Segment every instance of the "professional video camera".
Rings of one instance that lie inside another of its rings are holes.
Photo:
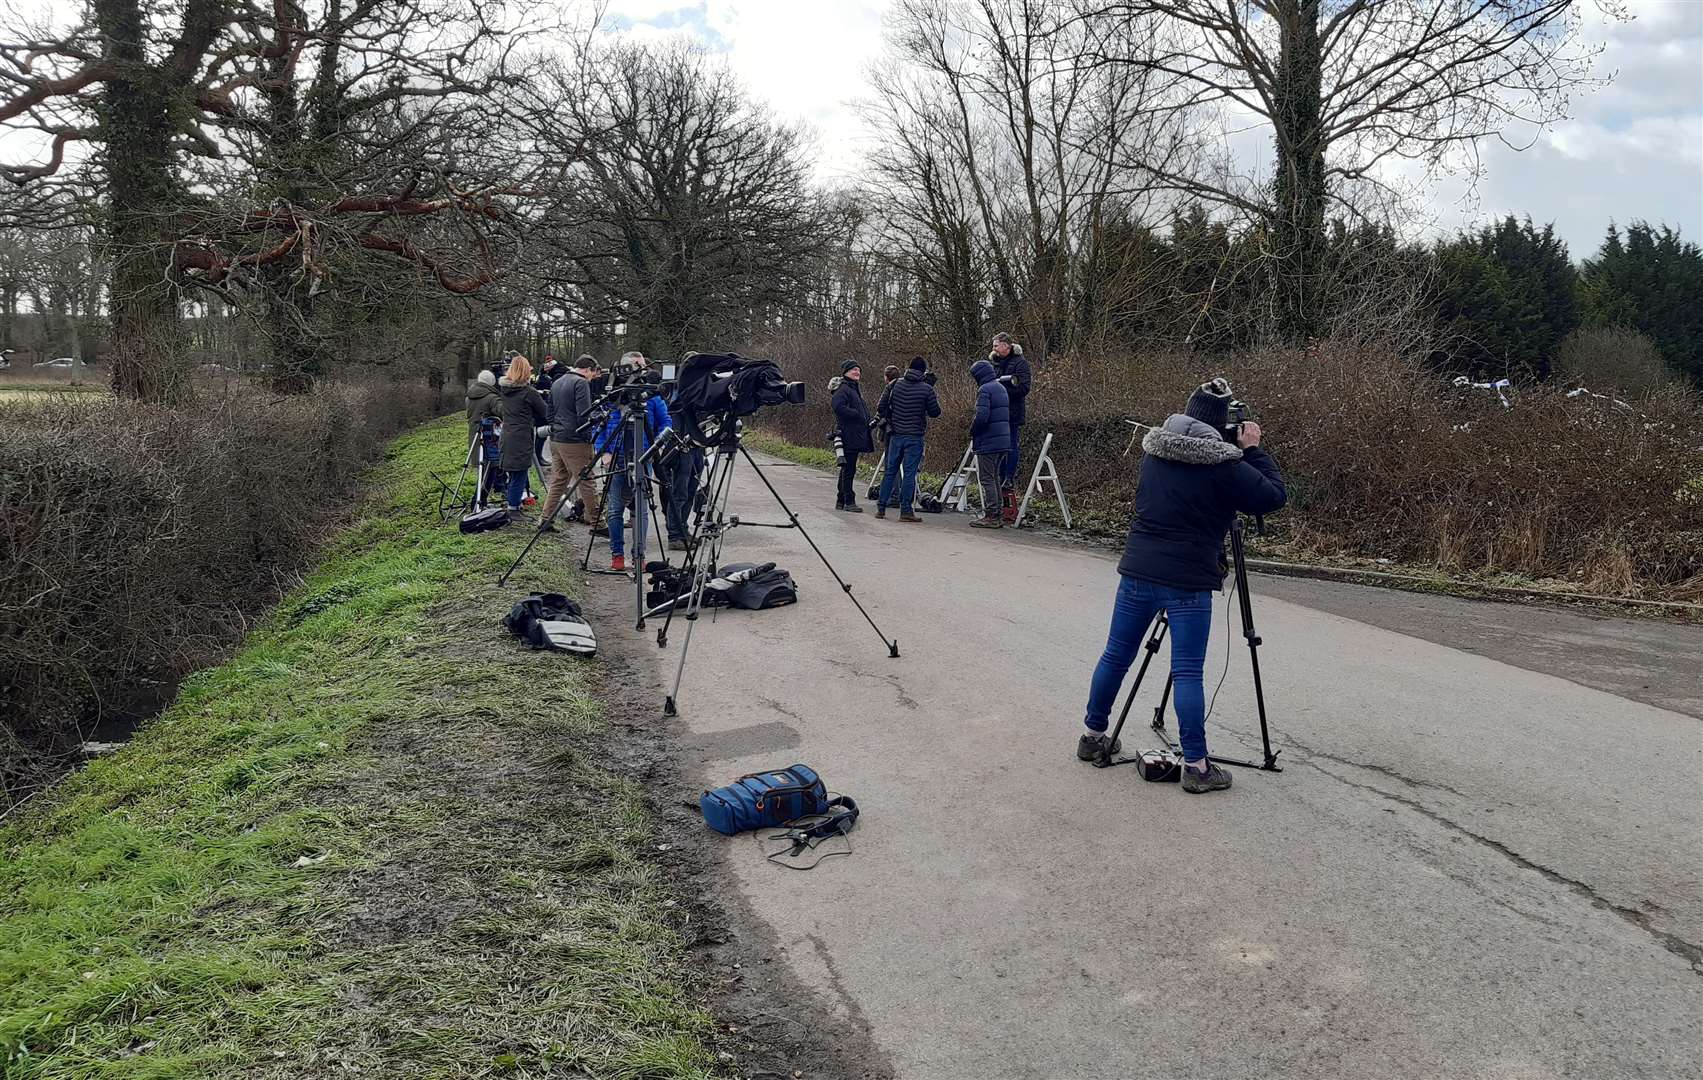
[[[1220,428],[1222,438],[1232,444],[1238,444],[1244,423],[1255,418],[1251,407],[1239,399],[1232,399],[1228,406],[1226,423]]]
[[[674,400],[675,413],[686,436],[699,446],[712,448],[732,429],[735,422],[765,406],[783,404],[803,404],[805,399],[804,383],[786,381],[775,361],[745,358],[736,354],[700,354],[689,354],[680,373]]]

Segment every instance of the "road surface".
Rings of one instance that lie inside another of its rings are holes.
[[[707,787],[762,768],[805,761],[863,806],[853,854],[800,873],[765,863],[750,837],[724,842],[726,869],[799,976],[822,993],[828,1022],[865,1027],[893,1073],[908,1080],[1113,1080],[1117,1078],[1675,1078],[1703,1076],[1703,628],[1593,618],[1569,613],[1255,576],[1252,589],[1280,775],[1237,769],[1232,791],[1198,797],[1140,779],[1134,768],[1095,769],[1073,758],[1089,674],[1103,644],[1116,580],[1113,555],[1016,533],[970,530],[967,516],[928,516],[922,525],[833,512],[830,475],[776,464],[768,474],[903,655],[893,660],[796,532],[744,527],[730,533],[724,560],[778,561],[799,580],[802,602],[785,610],[725,613],[697,624],[681,696],[684,771]],[[1215,752],[1250,757],[1258,743],[1247,654],[1219,596],[1207,669],[1208,694],[1230,664],[1207,731]],[[678,650],[611,624],[599,638],[671,678]],[[783,521],[781,513],[742,462],[731,509],[748,520]],[[1144,686],[1125,745],[1142,748],[1162,677]],[[631,595],[599,578],[600,607]]]

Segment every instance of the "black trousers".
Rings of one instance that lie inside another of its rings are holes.
[[[856,505],[854,486],[859,452],[845,452],[839,470],[837,499],[836,506]]]

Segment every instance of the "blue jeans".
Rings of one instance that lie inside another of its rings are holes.
[[[1015,481],[1019,468],[1018,456],[1020,441],[1021,424],[1013,422],[1010,426],[1011,437],[1010,448],[1003,461],[999,473],[1001,487],[1014,487]]]
[[[1094,671],[1085,718],[1086,726],[1093,731],[1106,732],[1109,714],[1128,671],[1144,643],[1149,625],[1161,609],[1168,614],[1174,706],[1185,760],[1195,761],[1207,756],[1204,722],[1203,670],[1211,623],[1211,592],[1182,590],[1121,576],[1106,647]]]
[[[898,504],[903,514],[912,514],[919,467],[924,447],[923,437],[919,435],[895,435],[890,438],[884,464],[884,473],[878,500],[878,509],[893,505],[893,489],[902,469],[904,479],[898,486]]]
[[[624,556],[624,531],[623,518],[629,491],[629,475],[623,470],[611,476],[607,495],[606,518],[609,534],[611,556]],[[642,550],[646,525],[646,507],[643,499],[634,499],[634,524],[637,537],[635,547]]]
[[[507,506],[511,509],[519,509],[527,489],[528,477],[528,470],[509,470],[507,474],[506,484]]]

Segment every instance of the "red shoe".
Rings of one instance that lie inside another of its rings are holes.
[[[611,561],[610,568],[612,571],[623,572],[627,569],[624,556],[620,555],[613,555]]]

